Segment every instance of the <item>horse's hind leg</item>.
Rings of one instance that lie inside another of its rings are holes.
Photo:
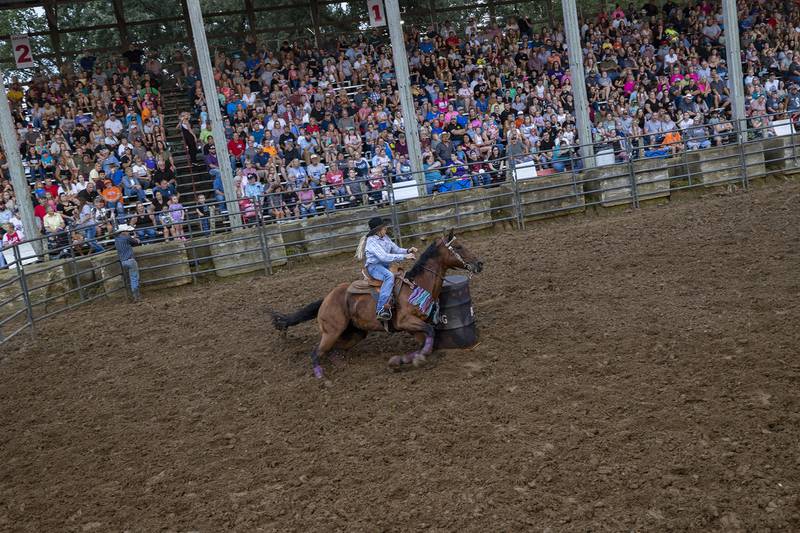
[[[320,364],[320,357],[324,356],[330,352],[334,347],[339,339],[339,334],[323,333],[319,343],[312,351],[311,356],[314,374],[316,378],[321,378],[324,376],[324,372]]]
[[[346,330],[340,335],[338,340],[334,346],[334,351],[344,351],[348,350],[360,342],[367,336],[367,332],[357,328],[351,324],[350,324]]]
[[[312,351],[311,355],[314,374],[317,378],[322,378],[324,373],[320,363],[320,358],[328,354],[336,345],[343,333],[348,329],[349,319],[344,312],[346,305],[344,298],[346,298],[346,283],[335,289],[325,298],[317,316],[321,338],[316,348]]]

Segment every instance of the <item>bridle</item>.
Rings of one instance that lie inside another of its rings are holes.
[[[450,252],[462,263],[462,267],[467,270],[470,276],[472,275],[472,268],[462,257],[454,248],[452,245],[456,238],[454,235],[450,240],[444,243]]]
[[[445,246],[461,263],[463,268],[467,270],[469,276],[471,277],[473,272],[471,267],[463,258],[453,247],[453,242],[457,239],[454,237],[448,241],[442,240],[442,241]],[[444,280],[444,276],[430,268],[424,265],[421,265],[421,268],[431,273],[440,279]]]

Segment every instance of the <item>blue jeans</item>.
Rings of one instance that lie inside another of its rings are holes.
[[[303,205],[305,204],[300,204],[299,209],[301,217],[306,218],[306,217],[316,215],[316,207],[313,203],[309,206]]]
[[[472,181],[474,187],[486,186],[491,184],[491,176],[487,173],[482,171],[478,173],[473,175],[472,176]]]
[[[124,193],[125,197],[136,196],[140,202],[146,202],[146,197],[145,193],[143,189],[129,188],[124,188]]]
[[[327,198],[327,197],[322,200],[318,201],[318,205],[321,210],[331,211],[335,211],[335,198]]]
[[[225,196],[221,193],[215,192],[214,195],[215,202],[217,203],[217,208],[223,213],[227,213],[227,205],[225,202]]]
[[[97,229],[96,225],[92,224],[84,229],[84,237],[94,252],[104,252],[104,248],[96,242]]]
[[[139,289],[139,271],[138,264],[135,259],[130,259],[125,261],[121,261],[121,264],[124,270],[128,272],[130,283],[130,288],[132,293],[137,293]]]
[[[443,178],[437,178],[435,179],[431,178],[429,179],[426,175],[426,191],[428,195],[432,195],[434,191],[439,191],[444,183]]]
[[[138,238],[142,241],[150,240],[156,238],[157,234],[155,228],[149,227],[151,228],[137,229],[135,232]]]
[[[366,267],[369,275],[374,278],[383,281],[379,294],[376,308],[376,312],[380,311],[391,298],[394,282],[394,275],[390,272],[388,268],[380,264],[372,264]]]

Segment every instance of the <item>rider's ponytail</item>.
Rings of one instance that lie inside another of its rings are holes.
[[[369,235],[369,233],[362,235],[360,240],[354,257],[360,261],[364,260],[365,255],[366,241]]]

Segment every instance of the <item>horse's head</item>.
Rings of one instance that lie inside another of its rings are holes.
[[[483,268],[483,262],[474,254],[460,241],[455,237],[452,228],[443,236],[441,247],[443,251],[444,265],[448,268],[460,268],[476,274],[481,272]]]

